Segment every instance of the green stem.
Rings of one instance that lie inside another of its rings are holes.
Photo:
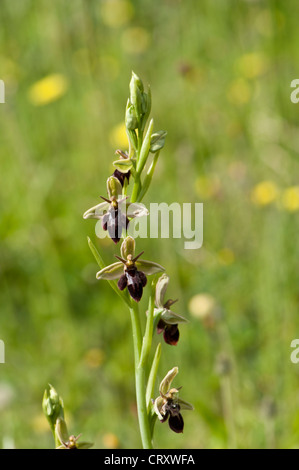
[[[138,195],[141,189],[141,184],[140,175],[137,173],[136,173],[134,181],[134,184],[131,196],[130,202],[133,203],[137,201]]]
[[[153,321],[154,307],[155,291],[156,287],[157,279],[153,279],[151,287],[151,293],[149,299],[149,306],[147,314],[147,319],[145,333],[143,339],[142,345],[141,354],[139,365],[140,367],[144,367],[147,361],[150,351],[152,343],[153,329]]]
[[[146,394],[145,375],[144,367],[140,367],[141,341],[141,332],[139,314],[138,305],[132,299],[130,310],[133,334],[133,339],[135,363],[135,374],[136,396],[138,416],[140,432],[142,443],[144,449],[152,449],[152,445],[150,425],[147,410],[145,394]]]

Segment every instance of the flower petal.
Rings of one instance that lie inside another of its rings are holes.
[[[163,415],[161,414],[161,410],[164,403],[164,399],[160,396],[155,399],[153,407],[154,407],[154,410],[158,417],[160,421],[163,421],[164,419]]]
[[[86,219],[90,219],[92,218],[97,219],[101,219],[106,211],[109,209],[110,205],[108,202],[103,202],[89,209],[83,214],[83,218]]]
[[[118,279],[123,273],[123,263],[121,262],[116,262],[104,268],[97,273],[96,276],[97,279],[112,280]]]
[[[146,216],[150,213],[149,212],[145,206],[144,204],[138,203],[127,203],[127,209],[126,207],[127,212],[127,216],[132,218]]]
[[[58,418],[55,425],[55,433],[61,443],[61,444],[65,443],[69,440],[69,436],[66,424],[63,418]]]
[[[155,304],[158,308],[162,308],[164,304],[164,299],[166,291],[168,286],[169,281],[169,277],[165,272],[158,280],[156,286]]]
[[[178,403],[180,407],[181,410],[190,410],[190,411],[194,410],[194,409],[193,405],[179,398],[178,399]]]
[[[77,449],[87,449],[91,448],[94,444],[89,442],[83,441],[77,444]]]
[[[169,390],[170,388],[170,386],[175,376],[177,375],[178,371],[178,367],[174,367],[168,372],[160,384],[159,391],[161,396],[165,396]]]
[[[147,275],[151,275],[160,272],[165,271],[165,268],[160,265],[157,263],[145,260],[139,260],[135,262],[137,269],[143,272]]]
[[[118,287],[121,291],[125,289],[126,286],[127,288],[127,278],[125,274],[122,274],[118,281]]]
[[[113,164],[116,169],[122,173],[126,173],[132,168],[133,164],[132,160],[130,159],[119,159],[121,160],[114,161]]]
[[[163,319],[163,321],[169,325],[172,325],[180,323],[188,323],[188,320],[181,316],[175,313],[170,310],[166,309],[164,309],[161,315],[161,319]]]

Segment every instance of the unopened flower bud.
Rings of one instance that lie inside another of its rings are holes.
[[[135,108],[133,105],[129,105],[127,108],[125,118],[125,124],[127,129],[132,130],[133,130],[137,129],[138,125],[138,120],[136,115]]]
[[[134,107],[136,111],[137,115],[142,113],[142,95],[144,91],[144,90],[143,84],[140,78],[133,72],[132,73],[132,77],[130,83],[130,101],[131,103]]]
[[[64,407],[62,398],[58,395],[55,389],[49,384],[45,390],[42,403],[42,407],[45,415],[49,422],[52,432],[54,432],[55,425],[57,418],[64,418]]]
[[[121,255],[123,259],[127,260],[129,255],[131,255],[133,257],[134,257],[135,251],[135,240],[131,236],[127,236],[129,237],[126,237],[121,246]]]
[[[121,184],[118,179],[112,176],[110,176],[107,180],[107,192],[110,200],[112,197],[117,198],[122,194],[122,188]]]

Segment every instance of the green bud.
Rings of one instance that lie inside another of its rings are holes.
[[[133,105],[129,105],[131,106],[127,107],[125,118],[125,124],[127,129],[131,130],[135,130],[138,126],[138,122],[134,106]]]
[[[110,176],[107,180],[107,191],[109,199],[110,199],[113,197],[118,198],[122,193],[122,188],[121,184],[118,179],[112,176]]]
[[[45,415],[48,420],[53,433],[54,433],[55,425],[56,421],[59,417],[63,419],[64,417],[64,406],[62,398],[61,399],[55,390],[50,383],[45,390],[42,403],[42,407]]]
[[[127,128],[126,127],[126,131],[130,144],[136,152],[138,146],[138,142],[137,135],[135,130],[131,130]]]
[[[149,97],[148,96],[146,92],[142,93],[141,106],[142,114],[146,114],[148,111],[149,105],[150,105],[149,101]]]
[[[165,140],[167,133],[167,132],[162,130],[152,134],[150,144],[150,152],[153,153],[154,153],[160,150],[164,147],[165,141]]]
[[[132,77],[130,83],[130,101],[133,106],[134,106],[136,113],[137,120],[140,121],[142,112],[142,96],[144,89],[143,84],[140,78],[133,72],[132,73]]]
[[[128,257],[128,255],[132,255],[133,259],[134,258],[135,250],[135,241],[133,237],[129,236],[127,237],[126,237],[121,246],[121,254],[122,258],[126,260]]]
[[[147,121],[151,111],[151,90],[149,86],[148,89],[148,93],[143,93],[142,98],[142,110],[143,114],[140,126],[142,132],[143,131],[144,131],[146,124]]]

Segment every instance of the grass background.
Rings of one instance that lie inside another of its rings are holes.
[[[130,316],[105,282],[95,281],[96,266],[85,239],[89,235],[109,264],[117,250],[112,244],[95,238],[93,221],[83,221],[82,214],[105,194],[105,180],[111,173],[115,148],[126,148],[118,126],[122,125],[132,69],[152,88],[155,128],[168,130],[166,145],[160,156],[154,180],[144,202],[204,202],[204,244],[200,250],[184,250],[183,240],[171,239],[139,240],[138,247],[146,252],[146,257],[165,265],[170,276],[169,297],[181,299],[175,310],[189,319],[191,324],[182,326],[179,344],[175,348],[164,344],[158,379],[176,364],[180,369],[175,385],[183,385],[182,398],[194,404],[196,411],[184,413],[185,427],[183,435],[174,435],[165,424],[156,423],[155,446],[161,448],[282,448],[299,447],[299,366],[290,362],[290,342],[299,335],[298,302],[298,149],[298,106],[290,101],[290,82],[298,76],[298,46],[297,23],[299,5],[293,0],[244,1],[120,0],[60,1],[0,0],[0,77],[5,83],[5,104],[0,104],[0,238],[0,338],[5,342],[6,364],[0,364],[0,444],[5,447],[30,448],[53,447],[53,439],[41,410],[42,393],[49,381],[64,399],[70,431],[94,442],[96,448],[134,448],[140,446],[135,406]],[[194,295],[210,294],[221,311],[221,318],[209,325],[195,314],[200,307]],[[231,373],[219,376],[219,359],[229,357]],[[39,80],[57,74],[46,92]],[[196,312],[189,308],[191,299],[195,302]]]

